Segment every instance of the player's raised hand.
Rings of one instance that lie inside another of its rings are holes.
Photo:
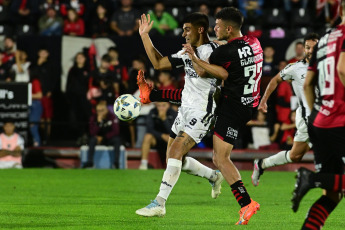
[[[190,59],[194,60],[192,59],[196,57],[196,56],[195,52],[193,48],[190,44],[183,44],[183,46],[184,52],[181,54],[188,54]]]
[[[141,19],[139,21],[139,31],[140,37],[142,34],[149,33],[153,25],[154,21],[151,21],[150,16],[149,14],[145,15],[146,14],[142,14],[141,17]]]
[[[258,110],[264,113],[267,113],[267,107],[268,107],[266,102],[262,100],[259,105],[258,108]]]

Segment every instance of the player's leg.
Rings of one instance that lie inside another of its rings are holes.
[[[296,112],[296,123],[297,131],[294,139],[293,148],[289,151],[281,151],[274,155],[264,159],[254,159],[254,165],[252,177],[252,182],[254,186],[258,186],[260,177],[263,173],[265,169],[279,165],[282,165],[293,162],[300,162],[300,161],[304,155],[312,146],[309,139],[307,124],[306,123],[302,116],[301,108],[298,108]]]
[[[182,166],[182,157],[189,152],[190,149],[195,145],[195,141],[187,134],[182,131],[180,131],[176,138],[172,143],[168,151],[168,157],[167,166],[163,176],[160,188],[157,197],[147,206],[143,208],[136,211],[136,214],[144,216],[161,216],[165,215],[165,203],[169,196],[180,175]]]
[[[243,183],[239,172],[233,163],[230,159],[230,155],[233,148],[233,145],[222,140],[220,136],[214,135],[213,137],[214,153],[213,160],[215,164],[220,170],[223,176],[230,186],[235,197],[237,201],[241,207],[240,214],[240,219],[236,224],[247,224],[252,215],[256,213],[260,206],[259,204],[251,199]]]
[[[141,103],[146,104],[153,102],[169,102],[177,104],[180,104],[181,102],[182,93],[182,89],[169,90],[158,90],[154,89],[146,82],[143,71],[140,70],[138,71],[137,82],[140,92],[140,99]]]
[[[148,157],[151,146],[155,146],[156,144],[156,140],[152,134],[148,133],[146,135],[145,133],[144,139],[142,144],[141,153],[141,165],[140,163],[139,169],[143,170],[147,170],[148,168]]]
[[[267,158],[261,159],[255,159],[254,162],[254,167],[252,177],[252,182],[254,186],[258,186],[260,177],[263,173],[265,169],[276,166],[281,165],[287,164],[293,162],[300,162],[305,153],[309,151],[310,148],[308,144],[309,143],[303,142],[294,141],[293,146],[291,150],[286,150],[278,152],[278,153]]]
[[[304,223],[303,224],[302,229],[320,229],[323,227],[326,220],[331,213],[336,207],[337,205],[341,200],[343,196],[343,194],[342,193],[324,190],[324,195],[321,196],[312,206],[309,210],[306,218]]]
[[[328,183],[332,178],[336,178],[336,175],[344,175],[344,163],[342,159],[345,157],[345,128],[320,129],[315,127],[310,127],[310,137],[314,147],[315,162],[315,166],[318,172],[316,174],[306,169],[299,169],[298,172],[295,188],[292,199],[293,205],[292,207],[295,212],[298,210],[299,204],[304,195],[312,188],[317,187],[332,187],[324,190],[324,195],[319,198],[312,206],[309,211],[304,223],[302,229],[321,229],[330,213],[334,210],[336,206],[340,201],[342,195],[338,188],[334,189],[340,181],[334,181],[334,183]]]

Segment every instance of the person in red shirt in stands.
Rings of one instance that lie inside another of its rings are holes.
[[[39,123],[42,115],[43,109],[42,105],[41,100],[43,96],[41,88],[41,84],[38,78],[36,77],[32,77],[31,81],[32,87],[32,104],[29,109],[29,114],[30,130],[33,140],[33,146],[38,147],[36,146],[40,146],[41,142],[41,140],[39,132]]]
[[[85,29],[84,22],[82,19],[78,18],[77,12],[73,9],[69,9],[68,11],[67,20],[64,21],[64,34],[72,36],[83,36],[85,32]]]
[[[161,71],[159,75],[158,74],[158,79],[159,83],[158,84],[158,88],[161,90],[171,90],[176,89],[175,84],[174,86],[173,81],[171,77],[171,73],[167,71]]]
[[[294,63],[303,59],[304,59],[305,55],[304,54],[304,46],[303,42],[297,42],[295,46],[295,57],[292,58],[288,61],[289,65],[290,63]]]

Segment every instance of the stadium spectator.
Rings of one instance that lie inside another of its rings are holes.
[[[38,24],[39,30],[41,35],[48,36],[60,36],[62,32],[63,21],[61,17],[56,15],[58,14],[57,13],[55,9],[51,7],[50,7],[46,10],[46,14],[42,16],[41,17],[38,22]]]
[[[323,21],[327,23],[333,27],[336,21],[339,16],[339,7],[340,1],[338,0],[317,0],[316,9],[317,7],[317,12],[316,14],[318,18],[321,14],[324,15],[324,19]]]
[[[85,5],[81,2],[83,1],[75,0],[64,0],[60,6],[60,11],[62,16],[67,17],[68,11],[70,9],[74,9],[76,12],[78,16],[82,17],[84,15],[85,9]]]
[[[304,46],[303,42],[297,42],[295,45],[295,57],[291,58],[288,62],[289,63],[294,63],[298,61],[303,59],[305,57],[304,52]]]
[[[29,112],[30,132],[33,139],[33,146],[37,147],[41,145],[41,138],[39,132],[39,124],[42,114],[43,109],[42,106],[41,100],[43,95],[42,92],[41,88],[41,84],[38,78],[34,77],[31,78],[32,90],[32,104],[29,108]]]
[[[74,60],[74,65],[69,71],[67,80],[66,93],[70,107],[70,113],[71,111],[70,120],[70,124],[72,124],[74,130],[76,130],[78,137],[82,136],[87,133],[87,125],[89,118],[91,114],[91,105],[86,97],[88,89],[89,79],[90,75],[86,63],[86,56],[82,53],[77,53]]]
[[[177,112],[170,108],[169,103],[165,102],[156,102],[156,108],[153,108],[149,113],[146,120],[147,128],[147,132],[144,137],[142,145],[141,154],[141,163],[139,169],[145,170],[148,169],[148,155],[151,147],[156,148],[159,154],[162,164],[165,165],[166,157],[166,151],[167,145],[169,138],[170,129],[174,122]]]
[[[290,82],[284,81],[277,86],[277,90],[276,103],[275,108],[277,116],[277,121],[281,123],[285,122],[289,123],[291,110],[290,105],[291,96],[293,96],[293,93]]]
[[[22,168],[22,152],[24,149],[24,140],[19,134],[15,132],[15,126],[13,122],[14,121],[8,120],[4,122],[3,130],[4,132],[0,134],[0,169],[11,168]]]
[[[271,46],[266,46],[264,49],[264,59],[262,69],[262,78],[260,86],[262,90],[261,92],[264,92],[268,84],[272,77],[276,74],[276,70],[275,66],[276,64],[274,59],[275,49]]]
[[[252,120],[247,123],[247,126],[250,126],[252,138],[252,141],[254,149],[278,149],[279,147],[275,142],[277,138],[280,126],[281,125],[275,126],[275,127],[273,132],[270,132],[270,129],[266,120],[266,116],[262,111],[258,111],[255,119]]]
[[[290,12],[293,7],[297,8],[301,8],[306,9],[308,4],[308,0],[284,0],[284,7],[287,12]]]
[[[147,70],[146,65],[146,59],[143,57],[135,57],[132,62],[132,66],[129,70],[129,74],[128,89],[128,93],[133,94],[137,89],[138,91],[137,78],[137,74],[139,70],[143,70],[146,74]]]
[[[148,14],[149,13],[151,18],[154,22],[151,32],[152,35],[157,34],[165,35],[166,33],[171,34],[172,30],[178,27],[178,23],[172,15],[165,11],[165,6],[163,2],[161,1],[157,1],[154,6],[154,10],[149,10]]]
[[[4,50],[2,59],[2,63],[5,64],[10,68],[15,62],[16,47],[16,43],[14,39],[15,38],[9,37],[5,37],[4,42]]]
[[[109,30],[109,20],[107,14],[107,9],[101,4],[97,6],[96,13],[92,20],[92,24],[90,33],[93,38],[101,37],[105,37],[108,36]]]
[[[129,77],[127,68],[126,66],[121,64],[119,58],[119,53],[116,47],[110,47],[108,50],[108,54],[111,59],[110,66],[110,70],[114,72],[116,79],[120,84],[120,94],[127,92],[128,88],[128,81]]]
[[[51,121],[53,114],[53,102],[52,98],[53,92],[57,85],[58,81],[52,64],[49,59],[49,52],[46,48],[41,48],[38,52],[38,57],[37,61],[33,63],[30,67],[30,75],[36,77],[40,80],[42,93],[42,97],[41,101],[43,109],[42,119],[41,120],[44,125],[47,137],[50,137],[51,129]]]
[[[109,55],[106,54],[102,56],[101,63],[98,69],[92,72],[92,76],[96,87],[98,84],[101,91],[101,96],[97,99],[100,101],[106,101],[108,106],[112,106],[114,102],[115,98],[115,97],[119,95],[119,82],[116,78],[114,72],[110,70],[110,63],[111,59]]]
[[[42,0],[42,2],[39,7],[40,13],[41,15],[46,13],[46,12],[49,8],[53,8],[56,12],[59,12],[60,8],[59,0]]]
[[[278,138],[279,143],[280,145],[280,149],[286,150],[290,150],[292,148],[294,136],[296,131],[296,126],[295,121],[296,115],[296,111],[294,110],[295,111],[291,111],[289,115],[289,119],[279,124],[280,135]]]
[[[1,50],[0,51],[0,82],[6,81],[8,82],[12,80],[9,73],[9,66],[5,63],[2,62],[4,54],[3,56],[3,54]]]
[[[89,126],[90,136],[89,145],[89,149],[87,157],[87,162],[82,165],[82,169],[83,168],[93,167],[93,159],[96,145],[106,145],[114,147],[115,155],[114,164],[116,168],[119,168],[120,145],[121,143],[119,128],[119,121],[117,117],[112,113],[108,111],[107,104],[102,101],[96,105],[96,113],[90,119]]]
[[[158,85],[157,85],[160,90],[169,90],[176,89],[175,85],[174,84],[171,75],[172,74],[168,71],[161,71],[158,76]]]
[[[39,12],[39,0],[12,0],[11,9],[13,14],[11,18],[15,24],[32,24],[34,23]]]
[[[213,29],[215,25],[215,21],[214,17],[210,15],[210,10],[207,4],[205,3],[203,3],[199,5],[199,12],[203,13],[203,14],[207,15],[209,22],[209,24],[208,33],[214,35],[214,31]]]
[[[0,0],[0,5],[1,9],[0,14],[0,21],[5,24],[6,23],[10,23],[11,17],[11,11],[10,7],[11,3],[11,0],[2,0],[1,2]]]
[[[30,63],[31,62],[27,61],[27,54],[26,52],[21,50],[17,50],[15,56],[16,63],[12,66],[12,71],[14,75],[15,82],[28,82],[30,81],[30,77],[29,72]]]
[[[264,5],[264,0],[238,0],[238,5],[239,9],[242,13],[246,21],[246,23],[254,24],[258,24],[260,20],[263,13],[262,9],[263,3]]]
[[[140,17],[140,13],[136,9],[132,8],[132,0],[121,0],[121,8],[115,12],[114,13],[111,20],[111,29],[115,32],[120,36],[129,36],[133,35],[133,33],[137,31],[139,27],[138,21]]]
[[[276,64],[274,60],[275,49],[271,46],[266,46],[264,49],[264,58],[263,65],[262,69],[263,71],[262,75],[266,77],[271,77],[275,75],[276,74],[276,70],[275,65]]]
[[[65,35],[76,36],[83,36],[85,32],[85,28],[84,21],[80,18],[78,18],[77,12],[72,8],[70,9],[69,9],[67,14],[67,18],[64,22],[64,33]]]

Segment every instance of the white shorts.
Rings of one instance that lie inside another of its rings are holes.
[[[22,168],[22,165],[15,161],[0,161],[0,169],[16,168]]]
[[[192,108],[183,107],[181,106],[178,111],[178,114],[171,129],[173,133],[177,135],[180,131],[182,131],[186,133],[198,144],[207,133],[209,130],[212,123],[213,126],[214,122],[214,115],[211,113],[207,113],[206,111],[202,111]]]
[[[310,146],[308,147],[312,148],[312,145],[309,139],[307,124],[305,120],[302,116],[302,111],[300,107],[298,107],[298,109],[296,111],[296,126],[297,130],[294,137],[294,141],[299,142],[305,142]]]

